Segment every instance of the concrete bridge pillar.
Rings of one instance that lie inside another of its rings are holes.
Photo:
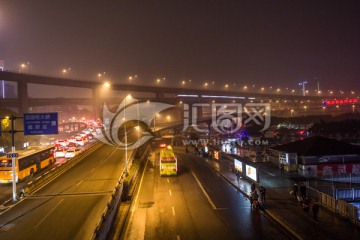
[[[100,97],[100,85],[93,88],[92,87],[93,104],[93,114],[94,120],[101,118],[101,110],[102,106],[99,104],[101,104]]]
[[[18,112],[21,117],[24,113],[28,113],[29,109],[29,106],[28,101],[29,103],[28,94],[28,90],[27,83],[22,81],[20,82],[21,81],[17,82],[18,86],[17,88],[18,100]]]

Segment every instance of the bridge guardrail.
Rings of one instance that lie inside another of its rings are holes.
[[[339,200],[333,197],[308,186],[307,187],[307,192],[309,197],[313,199],[317,200],[324,206],[330,210],[336,213],[338,213],[354,222],[356,225],[360,226],[360,210],[359,210],[354,206],[347,202],[343,200]]]
[[[71,168],[82,160],[96,150],[104,144],[100,141],[96,142],[85,151],[81,152],[81,153],[62,164],[52,169],[41,176],[32,181],[28,182],[26,186],[24,188],[25,194],[29,194],[40,188],[40,187],[56,178]]]
[[[109,234],[111,228],[116,218],[116,215],[120,206],[120,205],[124,191],[124,178],[127,176],[124,169],[120,176],[112,194],[95,228],[94,233],[91,239],[94,240],[106,240]],[[133,165],[134,171],[130,177],[129,186],[131,182],[131,188],[135,188],[134,180],[139,170],[138,165]],[[145,158],[146,158],[150,148],[148,145],[147,148],[139,159],[139,163],[141,164]],[[135,156],[137,150],[132,152],[130,159],[133,160]]]

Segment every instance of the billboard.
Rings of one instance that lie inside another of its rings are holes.
[[[249,165],[246,165],[246,176],[256,182],[258,181],[257,174],[257,170],[256,168]]]
[[[243,171],[243,166],[242,162],[236,159],[234,159],[234,168],[240,172],[241,174]]]

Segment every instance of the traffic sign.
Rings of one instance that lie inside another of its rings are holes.
[[[8,158],[18,158],[19,156],[19,154],[17,153],[7,153],[6,156]]]
[[[24,114],[24,135],[35,135],[54,134],[58,134],[58,113],[32,113],[30,114]]]

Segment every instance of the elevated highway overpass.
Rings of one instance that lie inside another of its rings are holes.
[[[101,117],[101,109],[105,102],[110,105],[116,105],[120,103],[125,94],[131,93],[134,97],[140,101],[164,102],[171,104],[186,103],[191,105],[197,103],[210,103],[214,102],[221,103],[228,103],[232,102],[241,103],[253,102],[262,103],[271,103],[271,111],[286,111],[289,116],[294,114],[298,115],[315,114],[323,114],[322,105],[322,101],[326,100],[328,96],[301,96],[294,94],[284,94],[265,92],[255,92],[243,91],[243,89],[236,90],[214,89],[195,89],[176,87],[148,86],[143,85],[123,84],[119,84],[113,83],[110,90],[120,92],[114,96],[105,95],[101,92],[103,88],[103,83],[86,80],[80,80],[18,73],[5,71],[0,73],[0,80],[11,82],[15,82],[17,86],[15,90],[15,98],[0,98],[0,105],[8,107],[17,108],[20,114],[28,112],[31,107],[39,106],[60,105],[83,105],[90,106],[93,112],[93,117],[97,118]],[[43,98],[40,93],[38,97],[30,97],[28,92],[29,84],[76,88],[79,89],[79,93],[84,90],[91,91],[91,97],[65,97]],[[330,98],[336,98],[334,95]],[[341,96],[336,97],[341,98]]]

